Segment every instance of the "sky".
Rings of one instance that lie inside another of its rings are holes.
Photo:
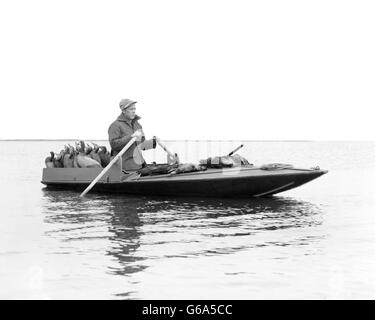
[[[118,103],[123,97],[137,101],[137,112],[147,138],[156,135],[161,139],[242,140],[375,140],[373,109],[375,104],[375,1],[300,1],[223,1],[219,0],[159,1],[79,1],[24,1],[0,1],[0,139],[107,139],[108,127],[120,113]]]

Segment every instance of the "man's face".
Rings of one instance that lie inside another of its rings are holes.
[[[129,107],[124,110],[123,112],[126,117],[132,120],[135,118],[136,113],[136,109],[135,105],[133,105]]]

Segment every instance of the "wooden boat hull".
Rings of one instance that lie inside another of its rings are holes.
[[[257,197],[268,196],[300,186],[328,172],[323,170],[301,169],[292,168],[275,170],[264,170],[258,167],[244,166],[239,168],[219,169],[209,169],[205,171],[172,175],[160,175],[131,178],[131,176],[122,174],[115,169],[100,180],[93,188],[92,192],[129,194],[138,195],[177,196],[228,197]],[[75,190],[82,192],[99,173],[103,169],[93,168],[44,168],[42,183],[49,188],[59,188]]]

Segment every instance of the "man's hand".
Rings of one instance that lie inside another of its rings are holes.
[[[136,137],[137,142],[138,141],[141,141],[143,134],[142,130],[138,129],[138,130],[134,132],[131,136],[132,137]]]
[[[157,137],[155,136],[153,136],[153,147],[155,150],[157,143]]]

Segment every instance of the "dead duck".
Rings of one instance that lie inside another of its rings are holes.
[[[235,165],[235,161],[229,156],[218,156],[214,157],[209,157],[208,159],[200,160],[200,164],[205,166],[209,168],[219,168],[232,167]]]
[[[230,157],[234,160],[235,164],[240,166],[243,165],[251,165],[248,161],[248,160],[241,156],[237,154],[233,155]]]
[[[87,152],[86,147],[84,141],[80,141],[78,148],[77,162],[79,167],[83,168],[87,168],[102,167],[100,163],[89,157],[86,153]]]
[[[175,174],[193,172],[199,171],[203,171],[207,170],[207,167],[203,165],[199,164],[187,163],[183,164],[178,165],[178,167],[170,173],[171,175]]]

